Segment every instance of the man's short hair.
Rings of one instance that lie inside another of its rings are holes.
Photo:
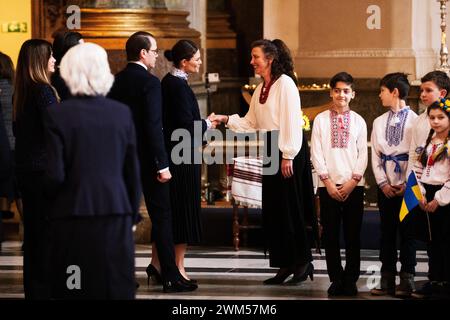
[[[140,53],[142,49],[150,50],[151,46],[151,43],[148,37],[153,38],[155,37],[151,33],[143,31],[138,31],[130,36],[126,43],[126,47],[127,59],[129,61],[140,61]]]

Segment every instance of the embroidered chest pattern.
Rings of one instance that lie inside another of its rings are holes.
[[[343,149],[348,147],[350,135],[350,111],[347,111],[340,115],[332,109],[330,113],[331,121],[331,142],[332,148],[339,148]]]
[[[430,177],[431,173],[431,170],[435,163],[437,156],[440,152],[442,150],[443,144],[444,143],[439,143],[435,144],[431,143],[427,150],[427,154],[429,154],[428,158],[427,159],[427,165],[425,171],[426,176],[429,177]]]
[[[396,114],[392,112],[390,112],[387,120],[385,134],[385,138],[389,146],[399,146],[404,137],[405,125],[409,114],[408,110],[404,110],[406,111],[401,111]]]

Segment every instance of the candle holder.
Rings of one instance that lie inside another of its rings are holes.
[[[441,21],[440,25],[441,29],[441,36],[440,59],[440,67],[436,70],[439,70],[447,73],[447,75],[450,75],[450,67],[448,63],[448,48],[446,42],[446,28],[447,4],[448,0],[437,0],[440,4],[440,9]]]

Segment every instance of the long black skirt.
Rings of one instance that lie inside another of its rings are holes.
[[[315,230],[317,225],[315,216],[312,177],[309,150],[309,148],[304,134],[302,148],[293,161],[293,165],[294,175],[287,179],[283,178],[281,171],[281,153],[278,149],[279,163],[279,171],[274,175],[264,175],[262,186],[262,203],[263,225],[266,244],[269,253],[270,267],[290,267],[306,263],[312,261],[311,248],[306,225],[310,225]],[[269,132],[265,144],[270,151],[270,136],[277,133]],[[266,151],[266,155],[271,154]],[[277,142],[278,138],[273,141]]]
[[[51,221],[50,236],[51,258],[50,262],[51,278],[51,297],[55,299],[117,299],[124,300],[135,299],[135,280],[134,243],[132,231],[132,216],[118,216],[92,217],[78,217]]]
[[[201,165],[195,164],[181,164],[179,165],[171,165],[170,169],[172,176],[170,183],[170,192],[172,216],[174,244],[180,244],[184,243],[191,244],[200,244],[202,235],[201,216]]]

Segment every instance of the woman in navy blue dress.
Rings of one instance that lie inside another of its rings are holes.
[[[15,170],[23,201],[24,245],[24,290],[26,299],[49,299],[48,254],[48,226],[47,222],[48,216],[47,200],[44,193],[44,187],[45,171],[47,167],[47,158],[43,119],[48,108],[59,101],[56,91],[50,84],[50,76],[55,70],[55,60],[52,55],[52,48],[49,42],[39,39],[31,39],[23,43],[19,53],[14,88],[14,133],[16,138],[15,153]]]
[[[179,164],[171,155],[170,168],[172,175],[170,183],[171,208],[172,212],[174,241],[175,245],[176,262],[181,274],[189,280],[184,264],[184,259],[188,244],[200,244],[202,232],[200,212],[201,208],[201,164],[194,163],[194,154],[201,148],[203,135],[208,128],[214,128],[214,123],[207,119],[202,121],[197,100],[187,81],[189,74],[198,73],[202,63],[199,49],[191,40],[179,40],[171,50],[165,52],[166,58],[173,63],[173,69],[161,81],[163,101],[163,124],[168,153],[170,154],[178,142],[171,141],[172,133],[179,128],[189,132],[191,148],[190,155],[178,155],[189,160]],[[194,136],[197,131],[199,136]],[[197,126],[197,130],[193,129]]]
[[[123,104],[105,97],[113,84],[114,78],[110,71],[106,51],[98,45],[91,43],[84,43],[71,48],[61,60],[61,76],[68,87],[73,98],[63,101],[59,107],[48,111],[46,122],[48,165],[47,173],[49,181],[47,189],[52,198],[52,207],[49,214],[51,243],[52,298],[61,299],[134,299],[135,293],[133,224],[137,223],[139,215],[138,211],[141,191],[136,146],[135,129],[130,109]]]

